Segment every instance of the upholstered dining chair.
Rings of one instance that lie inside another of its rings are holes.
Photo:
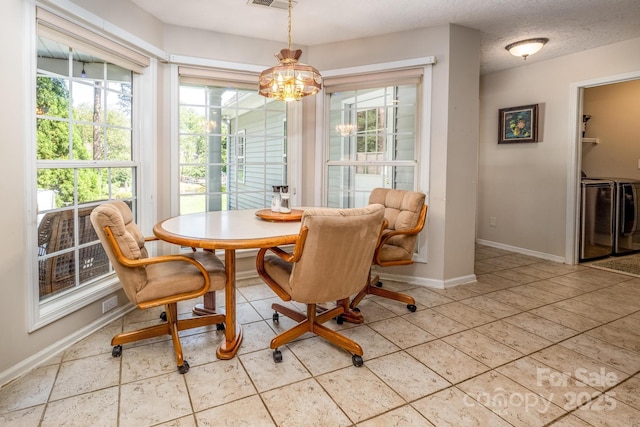
[[[385,217],[387,224],[374,254],[373,265],[382,267],[412,264],[417,237],[424,227],[427,213],[426,197],[424,193],[412,191],[382,188],[374,188],[371,193],[369,199],[369,204],[381,204],[385,206]],[[402,293],[382,288],[382,283],[377,275],[372,278],[371,275],[365,286],[351,301],[350,306],[351,310],[358,311],[357,306],[366,295],[370,294],[406,303],[409,310],[415,313],[416,307],[414,298]],[[362,317],[352,316],[346,320],[352,321],[355,317],[355,323],[362,322]]]
[[[224,315],[219,313],[178,320],[177,302],[194,298],[204,294],[210,290],[220,290],[224,288],[226,278],[223,264],[212,252],[202,251],[180,254],[149,257],[145,242],[158,239],[154,237],[145,238],[140,229],[134,221],[132,213],[128,206],[123,201],[110,201],[97,206],[90,215],[91,222],[113,266],[128,299],[140,309],[145,309],[165,305],[166,322],[138,330],[120,333],[112,337],[112,356],[119,357],[122,352],[122,344],[169,334],[173,342],[178,371],[183,374],[189,371],[189,363],[184,359],[178,331],[193,328],[216,324],[218,329],[223,329]]]
[[[348,303],[350,297],[361,289],[363,283],[367,280],[371,263],[384,223],[384,207],[380,205],[370,205],[364,208],[344,209],[318,208],[305,210],[302,217],[300,232],[292,254],[278,247],[260,249],[256,259],[257,270],[260,277],[283,301],[292,301],[306,304],[306,315],[294,309],[276,303],[271,306],[274,310],[273,321],[278,322],[280,312],[299,324],[273,338],[270,344],[275,362],[282,361],[282,353],[278,348],[307,332],[311,332],[350,352],[354,366],[363,366],[363,351],[360,345],[350,339],[323,325],[327,320],[340,317]],[[346,301],[346,304],[338,304],[333,308],[322,308],[318,305],[332,301]]]

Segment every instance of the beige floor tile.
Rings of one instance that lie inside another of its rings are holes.
[[[464,382],[457,386],[477,402],[483,405],[502,418],[515,426],[542,426],[567,413],[548,400],[531,391],[512,380],[495,371],[491,371]]]
[[[429,427],[434,425],[428,421],[417,411],[409,405],[406,405],[381,415],[360,423],[358,423],[358,427],[387,427],[391,426],[398,427],[409,427],[416,426]]]
[[[375,322],[407,313],[409,311],[404,304],[396,301],[376,296],[368,296],[359,303],[357,307],[360,310],[364,317],[365,323]]]
[[[529,357],[525,357],[495,369],[500,373],[530,390],[536,392],[542,397],[552,402],[560,408],[566,411],[571,411],[582,405],[598,398],[602,394],[597,390],[590,387],[574,378],[553,369],[536,360]]]
[[[477,283],[472,289],[479,293],[487,293],[504,289],[506,289],[521,285],[518,282],[508,278],[501,277],[497,275],[493,274],[484,274],[477,277]]]
[[[532,354],[532,358],[566,375],[573,377],[602,392],[627,379],[629,375],[620,370],[586,356],[561,345],[558,344],[553,346]]]
[[[431,309],[426,309],[403,316],[404,319],[417,326],[425,330],[436,337],[441,337],[449,335],[468,329],[468,327]]]
[[[43,367],[39,367],[30,372],[26,375],[8,384],[0,389],[0,414],[6,413],[46,403],[53,387],[59,366],[55,365],[50,365]]]
[[[424,287],[418,287],[406,291],[406,293],[414,298],[418,307],[422,309],[424,307],[433,307],[453,302],[453,299],[431,290]],[[402,313],[397,314],[403,314],[407,312]]]
[[[532,287],[540,290],[546,292],[569,298],[581,295],[585,292],[574,287],[566,286],[547,280],[541,280],[534,283],[528,284]]]
[[[488,409],[455,387],[451,387],[412,403],[415,408],[435,425],[446,427],[481,427],[485,426],[500,427],[510,427],[511,425]]]
[[[640,354],[622,348],[593,337],[583,334],[560,343],[563,346],[593,359],[629,374],[634,374],[640,371]]]
[[[11,412],[0,414],[0,424],[4,427],[39,427],[43,412],[45,408],[44,404],[36,406],[33,406],[26,409],[22,409]]]
[[[498,301],[486,295],[482,295],[459,301],[461,303],[481,311],[497,319],[503,318],[517,314],[521,312],[521,310],[507,304]]]
[[[287,345],[289,349],[314,376],[322,374],[353,365],[352,358],[349,352],[337,346],[318,336],[315,336],[310,338],[302,340],[297,340]],[[366,363],[367,357],[366,352],[363,356]]]
[[[528,332],[512,324],[501,320],[475,328],[475,330],[523,354],[529,354],[553,344],[552,342],[539,336]]]
[[[610,427],[627,426],[640,426],[640,410],[631,407],[613,398],[605,398],[594,401],[589,407],[574,412],[573,415],[583,420],[596,427]]]
[[[549,427],[593,427],[592,425],[570,414],[560,418],[553,422],[549,424]]]
[[[470,330],[443,338],[443,341],[453,346],[484,364],[490,367],[494,368],[505,363],[507,363],[517,358],[522,357],[521,353],[488,337],[474,330]]]
[[[595,309],[593,305],[587,304],[573,298],[558,302],[553,304],[553,306],[558,307],[567,311],[572,312],[597,321],[601,323],[606,323],[623,317],[623,315],[602,307]]]
[[[228,360],[221,360],[201,366],[192,367],[189,372],[189,375],[185,375],[190,397],[194,411],[198,412],[207,409],[256,394],[257,392],[248,376],[238,358]]]
[[[126,345],[123,346],[122,354],[120,358],[112,358],[116,361],[120,361],[122,370],[121,375],[121,383],[127,383],[139,380],[173,372],[177,372],[177,363],[173,346],[172,341],[162,341],[149,344],[130,347]],[[189,361],[189,354],[183,353],[185,360]],[[112,356],[104,355],[105,359]]]
[[[496,320],[496,318],[474,308],[459,302],[454,302],[436,307],[432,309],[470,328],[482,325]]]
[[[262,283],[252,285],[244,286],[237,288],[237,293],[242,295],[249,302],[262,299],[273,298],[275,294],[266,284]]]
[[[274,362],[272,355],[272,350],[268,349],[240,355],[240,359],[243,365],[258,391],[261,392],[276,388],[309,378],[311,375],[308,371],[286,346],[280,348],[282,355],[282,362],[278,363]]]
[[[112,337],[122,331],[122,326],[121,322],[113,322],[75,344],[65,351],[62,360],[66,361],[100,354],[111,353],[112,349],[111,342]]]
[[[436,337],[411,323],[405,319],[399,317],[395,317],[390,319],[380,321],[373,323],[368,323],[368,326],[399,347],[404,348],[412,347],[436,339]]]
[[[538,280],[542,280],[550,278],[558,275],[547,270],[538,268],[534,263],[529,265],[523,266],[513,269],[515,272],[528,275],[534,277]]]
[[[615,393],[614,398],[619,401],[620,401],[636,409],[640,410],[640,376],[637,375],[618,385],[611,391]]]
[[[601,291],[596,291],[578,296],[571,300],[574,301],[590,305],[594,307],[606,307],[622,316],[631,314],[639,310],[640,308],[634,304],[628,304],[619,300],[619,298],[615,298],[603,295]]]
[[[352,424],[346,415],[314,379],[308,379],[267,392],[262,395],[265,404],[278,426],[288,427],[347,426]]]
[[[92,356],[82,359],[78,359],[62,363],[49,400],[56,400],[101,389],[118,385],[120,372],[120,359],[114,358],[109,354],[101,354],[103,355]]]
[[[366,363],[367,360],[389,354],[399,350],[399,347],[397,346],[380,334],[376,332],[367,325],[362,325],[348,329],[341,330],[340,333],[359,344],[363,349],[364,353],[363,357]]]
[[[421,362],[447,380],[453,384],[466,380],[481,373],[488,371],[490,368],[470,356],[441,340],[437,340],[408,349],[407,352]]]
[[[566,297],[539,289],[531,284],[510,288],[511,291],[533,299],[539,300],[547,304],[548,304],[562,300],[567,298]]]
[[[404,405],[406,402],[394,391],[367,368],[365,362],[365,366],[358,368],[353,366],[316,377],[320,384],[354,423],[368,419]]]
[[[259,321],[263,320],[263,317],[255,308],[253,304],[268,300],[259,300],[251,303],[247,302],[243,303],[236,303],[236,322],[242,325]],[[271,316],[268,317],[271,318]]]
[[[263,349],[269,348],[271,340],[276,336],[276,334],[270,325],[271,321],[262,321],[254,323],[241,325],[243,335],[243,339],[237,354],[244,354]],[[283,330],[278,332],[279,333],[295,325],[295,322],[292,321],[284,316],[280,316],[280,322],[278,326]]]
[[[156,424],[190,415],[192,411],[184,376],[176,372],[121,385],[120,397],[119,427],[137,427]],[[144,402],[153,402],[153,404],[144,404]]]
[[[584,292],[590,292],[598,289],[601,287],[599,284],[588,281],[584,278],[584,274],[581,272],[577,272],[571,274],[555,277],[548,279],[550,281],[562,285],[575,288],[580,290]],[[590,271],[593,269],[589,269],[586,271]]]
[[[241,427],[245,426],[258,427],[272,427],[276,425],[273,421],[271,416],[265,407],[260,397],[256,395],[203,411],[196,413],[196,418],[198,427],[217,427],[221,425],[221,420],[224,420],[224,425],[231,427]]]
[[[155,425],[154,427],[197,427],[194,415],[183,417],[173,420],[167,421],[167,422]]]
[[[403,352],[399,352],[371,360],[367,362],[367,367],[407,401],[412,401],[452,385],[446,380],[417,360]]]
[[[616,345],[625,349],[640,353],[640,336],[630,332],[627,329],[614,327],[611,323],[591,330],[586,332],[586,334],[607,342]]]
[[[515,269],[506,270],[494,271],[492,274],[511,280],[520,284],[526,284],[534,282],[540,279],[536,278],[538,277],[528,275],[517,271]]]
[[[553,342],[558,342],[577,334],[579,332],[530,313],[522,313],[518,315],[504,319],[504,321]]]
[[[486,294],[486,297],[499,302],[516,308],[522,311],[526,311],[546,304],[542,301],[533,299],[511,291],[512,290],[501,290]]]
[[[580,332],[599,326],[600,322],[563,309],[555,305],[547,305],[532,310],[529,312],[533,314]]]
[[[451,299],[457,301],[464,299],[473,297],[479,295],[473,289],[474,284],[465,284],[443,289],[431,289],[431,291]]]
[[[117,427],[118,415],[118,408],[119,392],[118,387],[111,387],[109,388],[75,396],[49,403],[44,414],[41,427],[60,427],[58,426],[81,427],[89,426],[96,427]]]

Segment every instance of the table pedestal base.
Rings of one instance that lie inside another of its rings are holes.
[[[199,316],[203,315],[216,314],[216,308],[215,291],[211,291],[204,294],[203,299],[204,297],[204,303],[202,304],[199,303],[194,306],[192,310],[194,314]]]
[[[231,341],[224,340],[219,346],[216,352],[216,356],[220,359],[226,360],[231,359],[234,357],[242,341],[243,336],[242,329],[240,324],[236,324],[236,327],[234,339]]]

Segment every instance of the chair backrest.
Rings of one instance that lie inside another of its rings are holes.
[[[416,227],[420,218],[420,214],[425,202],[426,195],[420,192],[394,189],[380,188],[376,188],[371,191],[369,202],[371,204],[375,203],[385,205],[385,218],[388,222],[387,229],[401,231],[406,230],[410,230]],[[417,235],[399,235],[392,237],[385,241],[385,244],[395,246],[402,249],[405,254],[413,254],[417,237]]]
[[[308,231],[301,257],[293,266],[289,280],[292,290],[292,300],[307,303],[328,302],[346,298],[359,291],[366,284],[375,249],[378,243],[384,219],[384,207],[380,205],[370,205],[364,208],[344,209],[318,208],[305,210],[301,222],[301,228],[307,227]]]
[[[122,286],[130,301],[137,303],[137,294],[147,283],[147,274],[144,266],[136,267],[129,267],[119,262],[111,242],[104,229],[108,228],[124,257],[133,260],[148,258],[148,253],[145,247],[145,239],[141,230],[133,220],[133,215],[127,204],[121,201],[110,201],[97,206],[92,212],[90,218],[98,236],[117,274]]]

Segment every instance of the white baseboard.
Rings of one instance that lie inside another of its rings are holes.
[[[474,274],[470,275],[457,277],[452,279],[443,280],[439,280],[421,277],[382,273],[379,269],[374,272],[379,275],[381,279],[384,279],[403,282],[411,284],[438,289],[446,289],[454,287],[458,285],[472,283],[476,282],[476,277]]]
[[[534,251],[527,249],[516,247],[495,242],[488,241],[480,239],[477,239],[475,243],[499,249],[507,250],[508,251],[535,257],[560,263],[569,264],[565,257],[553,255],[545,253]]]
[[[130,311],[135,309],[135,305],[128,303],[115,309],[89,324],[58,341],[6,370],[0,373],[0,387],[2,387],[10,382],[15,380],[38,367],[46,365],[49,361],[60,353],[79,341],[90,335],[114,320],[123,316]]]

